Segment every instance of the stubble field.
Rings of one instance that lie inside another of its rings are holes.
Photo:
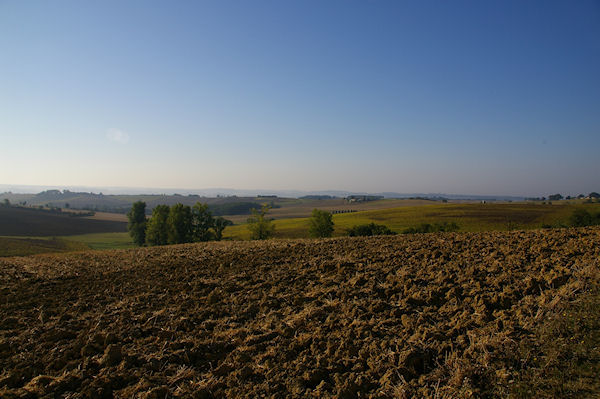
[[[254,242],[226,242],[0,259],[0,396],[4,398],[29,397],[69,398],[262,397],[378,398],[425,397],[587,397],[599,392],[595,372],[600,362],[597,308],[588,298],[596,298],[600,260],[600,228],[533,231],[431,234],[407,236]]]

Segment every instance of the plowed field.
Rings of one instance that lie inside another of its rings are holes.
[[[206,398],[217,397],[334,397],[338,398],[431,397],[502,397],[517,395],[515,389],[525,372],[539,365],[536,338],[540,328],[571,302],[583,297],[597,281],[600,264],[600,229],[567,229],[525,232],[453,233],[384,237],[254,242],[225,242],[115,251],[94,251],[62,255],[0,259],[0,397],[143,398],[188,397]],[[581,376],[582,386],[586,386],[586,375]]]

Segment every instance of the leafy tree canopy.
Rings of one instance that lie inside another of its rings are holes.
[[[208,205],[197,202],[193,207],[191,211],[192,213],[192,233],[194,241],[210,241],[213,237],[213,233],[211,230],[214,226],[214,220],[210,211]]]
[[[168,205],[157,205],[153,210],[152,216],[147,225],[146,240],[148,245],[166,245],[168,242],[168,230],[169,232],[168,219],[170,209]]]
[[[371,224],[356,225],[352,227],[352,228],[348,230],[348,236],[364,236],[387,235],[395,235],[396,233],[388,228],[387,226],[373,223],[369,223]]]
[[[168,235],[168,244],[175,244],[192,242],[193,235],[192,214],[190,206],[187,206],[180,203],[171,206],[167,221],[169,226]]]
[[[131,237],[136,245],[140,246],[144,245],[146,240],[145,236],[146,230],[146,218],[145,213],[146,203],[142,201],[138,201],[133,204],[131,210],[127,213],[128,219],[128,229]]]
[[[266,217],[266,215],[271,208],[268,204],[263,204],[260,210],[252,209],[252,216],[247,220],[248,224],[248,228],[250,232],[251,239],[259,240],[263,240],[272,237],[274,233],[275,227],[272,222],[272,219]]]
[[[309,220],[309,232],[310,236],[316,238],[331,237],[334,230],[334,224],[331,213],[323,210],[313,209],[311,217]]]

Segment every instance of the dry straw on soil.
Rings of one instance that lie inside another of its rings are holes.
[[[454,233],[388,237],[195,244],[159,248],[0,259],[0,397],[155,398],[174,397],[324,397],[350,398],[421,397],[503,397],[514,395],[514,385],[534,360],[523,358],[521,346],[556,309],[585,292],[597,276],[600,259],[600,229],[562,230],[497,233]]]

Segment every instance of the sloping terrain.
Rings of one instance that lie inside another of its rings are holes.
[[[32,237],[49,236],[59,236],[94,233],[127,232],[127,222],[120,221],[96,220],[83,217],[75,217],[71,214],[66,212],[61,212],[24,207],[0,207],[0,236],[28,236]]]
[[[565,202],[551,205],[545,204],[521,202],[523,203],[494,203],[482,204],[476,203],[460,204],[450,203],[446,204],[442,203],[414,206],[400,206],[393,208],[369,210],[350,213],[334,214],[333,218],[335,231],[334,236],[347,235],[347,230],[356,225],[374,223],[384,225],[394,231],[399,233],[408,228],[413,228],[425,223],[457,223],[461,231],[476,232],[494,230],[515,230],[538,229],[545,225],[568,225],[569,217],[579,208],[595,214],[600,212],[600,203],[585,204],[569,203]],[[309,218],[294,218],[274,220],[276,238],[308,238]],[[250,234],[246,225],[241,224],[229,227],[224,232],[224,237],[231,239],[249,239]],[[276,210],[271,210],[268,215],[272,217],[276,215]],[[383,200],[375,203],[384,203],[389,200]]]
[[[600,229],[564,229],[526,232],[452,233],[386,237],[254,242],[221,242],[140,249],[1,259],[0,270],[0,397],[141,398],[189,397],[270,397],[375,398],[398,397],[535,397],[526,378],[555,360],[542,344],[539,332],[573,303],[587,297],[597,282],[600,265]],[[600,359],[597,344],[570,359],[592,370]],[[582,371],[571,394],[590,395],[596,379]],[[583,341],[595,338],[584,329],[576,339]],[[569,337],[559,330],[549,332],[569,343]]]
[[[27,238],[5,237],[0,237],[0,257],[9,256],[15,256],[30,255],[44,253],[70,252],[90,249],[90,247],[83,243],[53,237],[45,239],[41,238]]]

